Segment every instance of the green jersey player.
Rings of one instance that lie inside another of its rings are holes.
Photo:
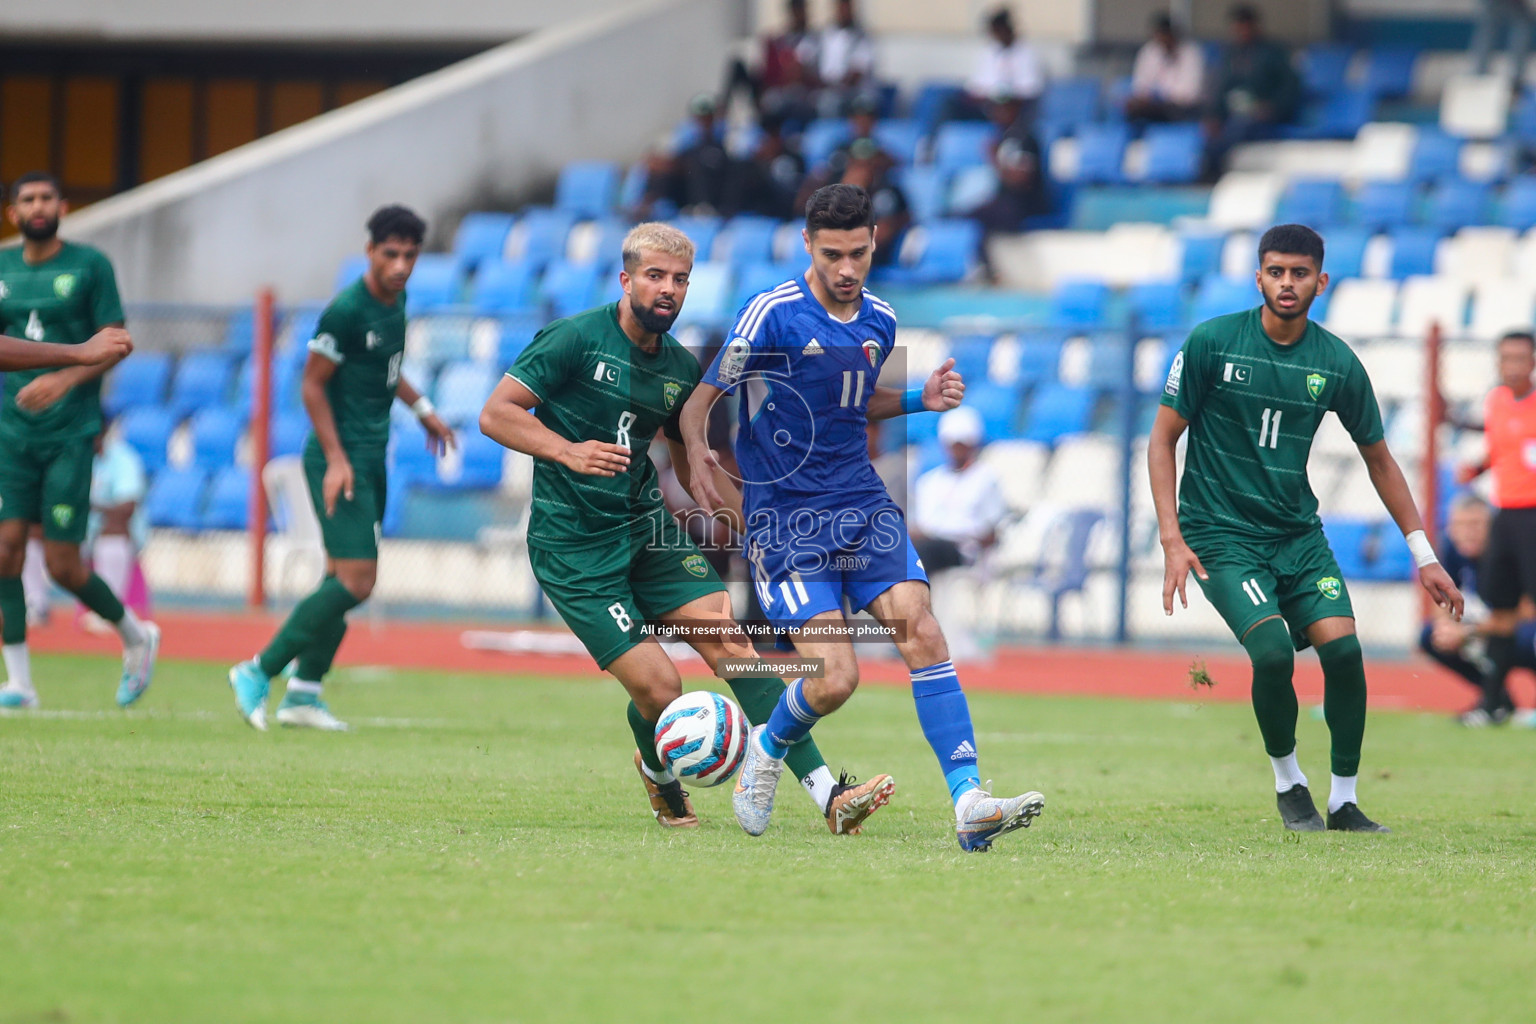
[[[685,234],[665,224],[647,223],[635,227],[623,242],[622,300],[548,325],[517,359],[486,404],[479,423],[486,436],[536,459],[528,542],[530,563],[542,590],[600,667],[615,675],[630,696],[629,721],[638,747],[634,758],[657,822],[670,828],[699,825],[687,794],[655,754],[654,731],[661,711],[682,692],[679,672],[646,624],[683,626],[686,638],[715,672],[723,659],[755,659],[755,652],[735,621],[723,582],[664,506],[657,470],[646,453],[657,431],[664,431],[683,487],[690,483],[677,417],[702,375],[697,359],[667,333],[683,306],[695,249]],[[787,760],[837,835],[854,832],[895,790],[890,776],[834,780],[814,743],[792,747]],[[728,680],[748,720],[764,722],[784,689],[783,681],[767,674]],[[740,498],[722,472],[715,483],[735,496],[734,508],[722,514],[740,528]]]
[[[427,449],[439,454],[455,443],[453,431],[436,415],[431,404],[401,373],[405,344],[405,287],[421,249],[426,222],[404,206],[385,206],[368,220],[367,269],[363,276],[341,291],[322,313],[303,373],[301,394],[313,428],[303,453],[303,464],[327,555],[326,574],[317,590],[300,602],[262,653],[230,669],[228,676],[241,717],[258,730],[266,729],[265,704],[271,679],[292,662],[296,663],[275,716],[280,724],[334,731],[346,729],[321,699],[322,684],[347,629],[345,613],[370,597],[377,575],[378,544],[386,497],[386,457],[392,405],[397,398],[413,409],[427,434]]]
[[[1313,437],[1327,412],[1335,413],[1356,442],[1383,503],[1416,556],[1419,581],[1437,603],[1459,618],[1464,599],[1434,556],[1404,476],[1387,447],[1373,390],[1361,363],[1345,343],[1307,318],[1309,306],[1326,287],[1323,239],[1304,225],[1280,225],[1269,230],[1260,241],[1257,280],[1264,304],[1256,309],[1207,321],[1194,328],[1171,367],[1150,439],[1148,466],[1165,557],[1164,610],[1172,615],[1175,592],[1186,607],[1185,584],[1190,572],[1249,654],[1253,667],[1252,702],[1272,765],[1282,820],[1289,830],[1389,831],[1364,815],[1356,802],[1356,783],[1366,715],[1366,682],[1350,596],[1322,531],[1306,468]],[[1313,801],[1296,757],[1297,700],[1292,683],[1294,650],[1315,646],[1325,678],[1324,713],[1331,735],[1332,778],[1326,826]],[[1182,481],[1175,498],[1175,448],[1187,427],[1189,438]]]
[[[0,707],[31,708],[39,704],[30,671],[23,571],[28,534],[33,524],[41,524],[48,575],[118,630],[124,644],[123,669],[116,702],[125,708],[139,698],[151,680],[161,635],[154,623],[142,622],[80,558],[90,511],[91,473],[97,437],[104,428],[100,400],[100,377],[128,351],[128,336],[119,330],[116,357],[91,361],[61,356],[43,364],[7,373],[0,413],[0,442],[7,454],[0,461],[0,615],[3,619],[3,656],[9,680],[0,691]],[[22,246],[0,250],[0,331],[57,350],[99,345],[98,332],[123,326],[124,316],[111,263],[99,250],[58,238],[59,222],[68,209],[57,180],[44,172],[21,175],[11,187],[7,215],[23,236]]]

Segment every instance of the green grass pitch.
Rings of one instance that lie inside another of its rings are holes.
[[[688,834],[663,833],[646,812],[615,683],[354,670],[339,672],[328,697],[353,734],[254,733],[236,717],[221,666],[166,663],[140,711],[112,711],[115,666],[104,658],[38,657],[35,670],[46,712],[0,718],[0,1023],[65,1022],[937,1021],[983,1019],[1037,1021],[1505,1021],[1530,1019],[1536,954],[1536,735],[1512,729],[1464,732],[1438,716],[1379,712],[1370,719],[1361,805],[1397,831],[1393,836],[1287,835],[1277,823],[1270,776],[1248,707],[972,694],[984,772],[1000,791],[1039,787],[1049,798],[1045,816],[981,856],[958,851],[942,784],[904,692],[870,686],[816,734],[834,768],[893,773],[898,794],[858,838],[832,838],[802,792],[786,784],[769,834],[752,840],[733,824],[726,787],[694,795],[705,826]],[[1304,713],[1300,753],[1321,800],[1327,785],[1325,728]]]

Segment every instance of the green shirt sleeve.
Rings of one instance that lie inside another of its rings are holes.
[[[1189,336],[1171,365],[1160,402],[1171,408],[1187,421],[1192,421],[1197,415],[1210,382],[1209,366],[1209,346],[1201,328],[1197,327]]]
[[[1336,391],[1331,407],[1357,445],[1371,445],[1384,439],[1384,430],[1378,404],[1367,372],[1351,351],[1351,365],[1342,386]]]
[[[347,357],[356,347],[358,333],[352,320],[342,309],[334,305],[326,308],[319,320],[314,338],[309,341],[307,346],[309,351],[320,355],[338,365],[344,363]]]
[[[115,278],[115,273],[111,263],[103,254],[96,259],[92,279],[91,311],[94,330],[99,330],[106,326],[125,322],[125,317]]]
[[[562,386],[576,370],[580,351],[580,334],[568,321],[562,320],[548,325],[540,331],[505,373],[524,385],[542,403],[560,391]]]

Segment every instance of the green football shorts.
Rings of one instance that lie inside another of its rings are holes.
[[[90,511],[90,493],[94,455],[94,438],[86,438],[40,442],[16,440],[6,442],[6,453],[0,460],[0,520],[21,519],[41,524],[46,540],[77,544],[83,543],[86,535]]]
[[[1297,651],[1311,645],[1305,634],[1306,627],[1324,618],[1338,616],[1354,618],[1348,589],[1321,528],[1309,533],[1273,541],[1256,541],[1227,534],[1196,534],[1185,538],[1210,576],[1206,581],[1190,574],[1240,641],[1256,623],[1277,614],[1283,616]]]
[[[647,638],[642,626],[703,596],[723,591],[725,585],[691,539],[667,515],[659,543],[643,532],[634,534],[628,543],[611,543],[577,551],[558,551],[529,547],[529,556],[533,573],[560,616],[602,669]]]
[[[327,517],[323,497],[323,483],[327,464],[323,451],[314,443],[306,446],[303,456],[303,465],[312,503],[320,522],[325,550],[332,559],[359,559],[376,561],[387,492],[387,469],[383,451],[376,455],[349,453],[354,475],[353,498],[338,497],[334,513]]]

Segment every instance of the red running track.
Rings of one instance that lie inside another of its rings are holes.
[[[1169,700],[1248,700],[1249,670],[1235,643],[1212,644],[1204,651],[1130,650],[1050,647],[1000,649],[991,664],[962,666],[961,675],[967,688],[1024,693],[1109,696]],[[513,654],[465,648],[460,639],[465,628],[509,629],[505,624],[480,626],[394,620],[375,630],[365,618],[353,624],[338,656],[338,665],[380,665],[401,668],[510,675],[587,676],[598,674],[595,664],[584,655]],[[269,614],[180,612],[156,618],[163,630],[162,657],[230,664],[257,653],[276,629],[280,620]],[[1470,692],[1457,678],[1426,659],[1367,661],[1371,706],[1451,712],[1466,707]],[[116,654],[120,649],[117,637],[87,634],[76,627],[69,615],[55,613],[52,624],[31,630],[29,641],[35,651]],[[1297,658],[1297,691],[1302,702],[1319,702],[1322,696],[1322,677],[1314,655],[1303,653]],[[895,660],[865,659],[860,671],[867,682],[906,685],[907,671]],[[1194,657],[1203,656],[1215,687],[1192,689],[1187,678]],[[1524,706],[1532,706],[1530,677],[1517,673],[1514,696]],[[684,676],[707,679],[700,662],[684,663]]]

